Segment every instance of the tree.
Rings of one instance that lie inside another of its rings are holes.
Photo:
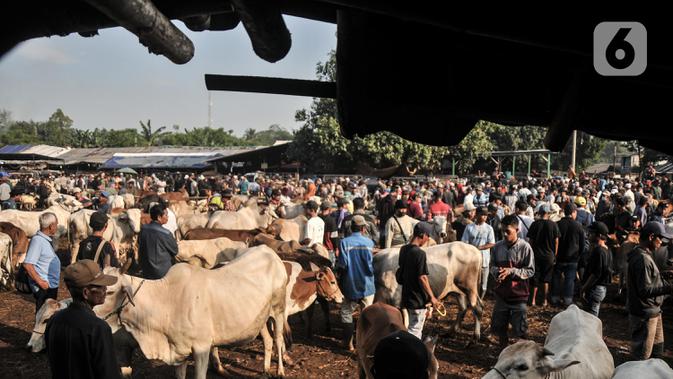
[[[272,124],[265,130],[257,131],[254,129],[249,129],[244,132],[244,140],[252,145],[263,146],[273,145],[276,141],[283,140],[291,140],[294,138],[293,134],[277,124]]]
[[[166,126],[162,126],[154,131],[152,129],[151,122],[148,118],[147,124],[140,121],[141,129],[141,135],[143,139],[146,143],[146,146],[154,146],[157,141],[163,136],[170,132],[163,132],[164,129],[166,129]]]
[[[0,113],[0,132],[4,131],[5,130],[10,127],[13,122],[11,114],[11,112],[7,110],[1,108]]]

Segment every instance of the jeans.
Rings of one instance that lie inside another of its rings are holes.
[[[558,304],[560,300],[561,289],[564,302],[566,306],[571,304],[573,300],[574,286],[577,270],[577,263],[566,263],[568,262],[560,263],[557,262],[554,268],[552,279],[551,298],[552,304]],[[561,287],[561,275],[565,276]]]
[[[526,337],[528,328],[527,315],[527,308],[526,303],[521,303],[509,304],[496,295],[496,302],[493,311],[491,323],[491,331],[496,335],[500,337],[507,337],[508,324],[512,324],[512,333],[513,337]]]
[[[422,332],[424,325],[427,310],[424,308],[422,309],[408,309],[409,321],[408,332],[413,335],[422,340]]]
[[[601,285],[597,285],[587,292],[586,298],[588,307],[587,311],[597,317],[599,316],[601,302],[605,299],[607,291],[606,287]]]
[[[362,309],[372,304],[374,299],[374,295],[370,295],[363,298],[354,300],[352,299],[344,298],[340,308],[340,314],[342,323],[348,324],[353,323],[352,313],[357,309],[358,305],[360,305]]]

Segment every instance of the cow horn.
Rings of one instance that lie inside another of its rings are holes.
[[[544,349],[543,347],[542,354],[544,356],[550,356],[554,355],[554,353],[545,347]]]
[[[120,275],[124,275],[129,269],[132,264],[132,259],[127,256],[126,262],[125,263],[120,270]]]

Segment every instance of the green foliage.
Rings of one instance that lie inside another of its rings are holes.
[[[266,130],[258,131],[252,128],[248,129],[244,132],[243,139],[247,144],[258,146],[264,146],[273,145],[276,141],[285,140],[291,140],[294,138],[293,134],[277,124],[271,124]]]

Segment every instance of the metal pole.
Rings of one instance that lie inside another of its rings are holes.
[[[550,178],[551,176],[551,155],[552,154],[548,153],[547,162],[547,178]]]
[[[531,164],[532,156],[530,155],[528,155],[528,174],[529,178],[531,174]]]
[[[613,177],[616,173],[616,166],[617,148],[617,143],[616,141],[614,145],[613,160]]]
[[[208,91],[208,127],[211,128],[212,128],[212,105],[213,107],[212,98],[212,92],[210,91]]]
[[[452,158],[452,176],[455,176],[455,167],[456,161],[455,163],[455,158]]]
[[[512,167],[512,175],[515,176],[516,176],[516,156],[511,157],[513,158]]]
[[[573,130],[572,139],[572,147],[571,164],[572,170],[576,172],[576,154],[577,134],[577,130]]]

